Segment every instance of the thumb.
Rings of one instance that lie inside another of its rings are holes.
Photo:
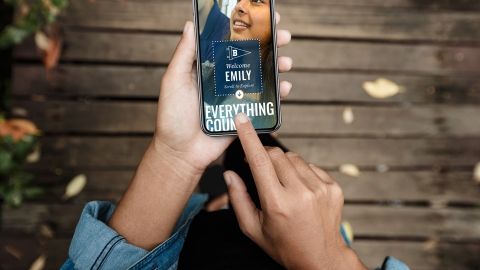
[[[195,39],[194,26],[192,22],[188,21],[185,25],[184,31],[180,41],[177,46],[174,53],[173,57],[169,65],[168,70],[177,73],[186,73],[190,74],[192,70],[192,66],[196,58]]]
[[[247,191],[247,189],[242,179],[235,172],[231,171],[226,171],[224,174],[225,181],[227,186],[229,199],[237,218],[240,228],[245,235],[252,239],[255,238],[255,235],[258,230],[260,224],[259,217],[260,211],[256,207]]]

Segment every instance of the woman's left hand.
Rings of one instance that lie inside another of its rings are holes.
[[[155,135],[152,145],[157,153],[175,160],[184,165],[184,170],[191,170],[191,173],[202,173],[208,165],[219,157],[233,140],[234,136],[216,137],[210,137],[204,134],[200,127],[200,121],[196,65],[195,34],[193,22],[187,22],[180,42],[177,47],[170,64],[162,80],[159,102]],[[284,30],[277,30],[277,42],[278,48],[287,45],[291,39],[291,32]],[[278,57],[279,72],[288,72],[291,68],[293,60],[289,57]],[[283,99],[288,95],[292,86],[290,82],[282,81],[280,85],[280,95]],[[280,17],[277,12],[276,16],[278,25]]]

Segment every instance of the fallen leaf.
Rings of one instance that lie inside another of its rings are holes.
[[[54,232],[50,226],[46,224],[43,224],[40,228],[40,234],[46,238],[53,238],[55,236]]]
[[[341,223],[344,229],[345,233],[347,237],[350,242],[351,243],[352,243],[354,239],[354,235],[352,227],[350,223],[351,222],[346,221],[342,221]]]
[[[435,199],[430,201],[430,207],[434,209],[443,209],[447,207],[448,205],[448,201],[444,199]]]
[[[45,264],[45,263],[47,256],[44,252],[43,254],[34,261],[29,269],[30,270],[42,270],[44,268]]]
[[[38,135],[40,132],[37,127],[34,123],[28,120],[24,119],[11,119],[7,121],[8,124],[14,128],[14,129],[23,131],[24,133],[34,135]]]
[[[34,38],[36,46],[40,49],[43,50],[48,50],[48,49],[50,45],[50,41],[46,35],[41,31],[37,31]]]
[[[21,259],[23,254],[21,254],[23,253],[14,247],[10,245],[6,245],[5,248],[6,252],[7,252],[18,259],[19,260]]]
[[[29,163],[35,163],[39,161],[41,156],[41,152],[40,145],[39,143],[36,143],[34,147],[34,148],[33,152],[28,155],[26,159],[26,162]]]
[[[48,47],[40,48],[39,52],[42,59],[47,70],[47,80],[51,70],[56,66],[60,57],[63,41],[63,40],[60,34],[59,28],[57,24],[53,23],[46,26],[44,30],[47,37],[49,41],[48,43]]]
[[[28,111],[26,109],[17,107],[13,107],[15,108],[12,108],[12,115],[17,116],[23,117],[27,117],[28,115]]]
[[[86,184],[87,180],[86,176],[85,174],[81,174],[74,177],[67,186],[65,194],[62,196],[62,200],[65,201],[69,198],[77,195],[82,191]]]
[[[381,99],[391,97],[399,93],[399,92],[403,92],[405,91],[405,87],[400,86],[393,82],[387,79],[383,78],[379,78],[374,82],[364,82],[363,85],[364,90],[372,97]]]
[[[431,239],[423,243],[422,248],[423,251],[426,251],[435,249],[438,245],[438,241],[434,239]]]
[[[342,115],[344,123],[348,125],[349,124],[350,124],[354,121],[354,117],[353,110],[352,111],[351,107],[346,107],[344,110]]]
[[[354,177],[358,177],[360,173],[360,171],[357,166],[356,166],[352,164],[342,164],[341,166],[340,164],[339,170],[341,173]]]
[[[474,170],[473,177],[474,175],[474,180],[478,182],[479,184],[480,182],[480,162],[478,162],[475,167]]]

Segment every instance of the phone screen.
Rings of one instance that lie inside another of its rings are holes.
[[[208,135],[236,134],[235,130],[234,119],[237,113],[243,112],[249,117],[258,133],[271,132],[279,128],[280,124],[278,89],[277,57],[275,37],[274,10],[274,0],[194,0],[194,6],[197,10],[196,17],[197,45],[197,58],[201,107],[202,128]]]

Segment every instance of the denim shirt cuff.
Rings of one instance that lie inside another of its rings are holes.
[[[410,269],[407,265],[403,263],[391,256],[387,256],[383,263],[381,268],[377,268],[376,270],[410,270]]]
[[[81,215],[80,220],[76,228],[69,251],[69,259],[61,269],[71,269],[71,265],[76,269],[125,269],[131,267],[135,268],[147,266],[144,263],[153,264],[161,269],[168,269],[176,264],[189,226],[194,216],[200,211],[208,197],[206,195],[194,194],[190,199],[175,226],[170,238],[149,252],[146,250],[128,243],[125,238],[120,235],[114,230],[107,225],[109,220],[115,209],[114,205],[108,202],[93,201],[86,205]]]

